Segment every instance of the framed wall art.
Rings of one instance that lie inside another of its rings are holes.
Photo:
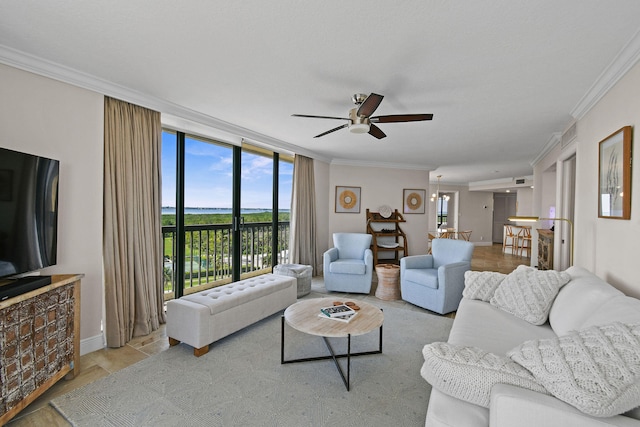
[[[336,186],[335,213],[360,213],[361,187],[341,186]]]
[[[426,189],[403,189],[403,214],[425,214],[425,205]]]
[[[632,130],[631,126],[625,126],[599,142],[598,213],[598,218],[630,219],[631,201],[631,156]]]

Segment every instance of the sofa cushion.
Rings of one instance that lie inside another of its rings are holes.
[[[366,270],[366,266],[363,260],[353,259],[338,259],[330,264],[330,273],[347,274],[356,274],[361,275],[365,274]]]
[[[506,277],[498,287],[490,301],[491,304],[535,325],[541,325],[546,322],[553,302],[560,288],[566,284],[572,278],[569,274],[552,270],[543,271],[530,267],[521,265]]]
[[[465,272],[465,287],[463,291],[463,296],[467,298],[488,302],[494,296],[495,291],[506,276],[506,274],[496,272],[484,271],[472,271],[470,270]]]
[[[485,302],[463,298],[459,306],[449,337],[448,342],[453,344],[478,347],[490,352],[503,355],[527,339],[556,337],[555,333],[548,324],[536,326],[529,323]]]
[[[449,395],[468,402],[488,408],[490,404],[491,388],[498,383],[510,384],[540,392],[546,393],[545,389],[536,381],[531,373],[520,365],[506,357],[491,353],[475,347],[457,346],[442,342],[436,342],[425,346],[422,351],[425,361],[421,370],[421,374],[432,386]]]
[[[549,322],[557,335],[564,335],[573,330],[584,329],[586,321],[597,312],[613,298],[624,295],[621,292],[584,268],[573,266],[565,271],[572,277],[571,281],[560,290],[553,304],[549,314]],[[612,318],[608,322],[622,319]]]
[[[629,324],[640,323],[640,300],[635,298],[622,295],[618,295],[601,304],[583,323],[580,330],[591,326],[604,325],[615,321]]]
[[[438,269],[406,269],[404,272],[404,279],[408,281],[416,283],[434,289],[438,289]]]
[[[571,267],[565,271],[572,276],[572,281],[561,289],[553,304],[549,316],[549,321],[557,335],[564,335],[573,330],[581,330],[590,326],[607,324],[616,321],[624,323],[640,323],[640,300],[626,296],[620,291],[585,269],[580,267]]]
[[[589,415],[600,417],[608,417],[623,413],[637,407],[640,402],[640,324],[623,324],[618,321],[602,326],[595,326],[554,339],[534,340],[525,342],[508,353],[510,358],[528,369],[541,384],[553,395]]]
[[[184,296],[180,299],[205,306],[210,310],[210,314],[214,315],[241,305],[254,300],[287,288],[291,286],[291,281],[289,277],[277,276],[269,274],[259,276],[247,279]]]

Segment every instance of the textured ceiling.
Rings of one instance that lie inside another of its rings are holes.
[[[471,1],[430,0],[400,1],[371,0],[307,2],[292,0],[205,1],[112,0],[107,2],[69,1],[1,0],[0,5],[0,48],[63,66],[89,76],[230,124],[269,138],[331,160],[434,169],[432,175],[443,174],[443,182],[462,183],[531,175],[531,164],[552,138],[571,124],[573,110],[628,43],[638,36],[639,0],[500,0]],[[434,113],[434,121],[378,125],[388,136],[383,140],[342,130],[314,140],[313,136],[344,123],[340,121],[290,117],[294,113],[347,117],[352,94],[374,92],[386,96],[375,114]]]

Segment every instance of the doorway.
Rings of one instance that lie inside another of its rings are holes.
[[[453,229],[458,230],[458,204],[459,193],[450,191],[439,191],[437,200],[436,211],[437,220],[436,225],[438,230],[445,229]]]
[[[558,171],[558,176],[561,180],[559,184],[559,190],[557,193],[557,203],[558,209],[556,213],[556,217],[566,218],[572,222],[574,222],[575,204],[576,156],[574,152],[573,154],[567,158],[559,160],[557,165]],[[554,246],[561,249],[554,251],[554,265],[558,269],[564,270],[572,265],[575,240],[572,234],[575,230],[565,221],[555,221]]]
[[[508,217],[516,215],[517,203],[517,194],[513,193],[494,193],[493,198],[493,217],[492,238],[492,242],[495,243],[502,244],[503,242],[504,225],[508,223]]]

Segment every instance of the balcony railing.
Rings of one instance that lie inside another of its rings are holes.
[[[185,254],[184,295],[231,282],[232,278],[232,224],[214,224],[210,225],[185,225]],[[241,278],[270,272],[273,265],[272,246],[272,222],[267,222],[243,224],[241,231]],[[176,280],[174,267],[177,241],[175,226],[163,226],[164,291],[166,300],[174,298]],[[288,263],[288,250],[290,226],[289,222],[279,221],[277,230],[278,251],[276,255],[278,264]]]

